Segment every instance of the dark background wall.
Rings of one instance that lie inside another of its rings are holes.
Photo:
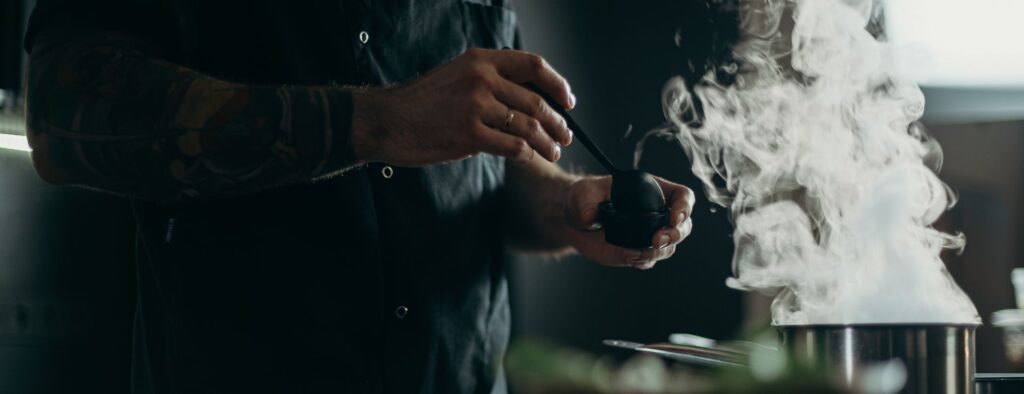
[[[134,272],[132,261],[134,230],[128,204],[122,199],[82,189],[58,187],[46,184],[35,175],[28,152],[0,148],[0,393],[32,394],[39,393],[127,393],[129,386],[131,322],[134,305]],[[8,99],[20,88],[24,55],[20,45],[24,22],[35,1],[3,0],[0,5],[0,89],[6,90]],[[0,133],[23,133],[20,107],[0,106]]]
[[[976,115],[951,119],[936,119],[927,122],[930,132],[942,145],[945,155],[942,177],[959,195],[960,201],[947,216],[949,228],[963,231],[967,238],[967,246],[962,254],[947,253],[945,257],[950,271],[972,299],[985,323],[977,332],[978,370],[983,372],[1012,370],[1003,353],[1002,330],[990,325],[992,312],[1002,309],[1015,308],[1014,293],[1010,278],[1010,270],[1021,265],[1024,219],[1024,121],[997,119]],[[971,101],[989,99],[975,95],[964,93],[962,100]],[[1024,113],[1017,112],[1016,119],[1024,119]],[[1017,92],[1018,97],[1024,97],[1024,92]]]
[[[741,294],[723,285],[730,273],[732,245],[731,228],[724,210],[713,211],[701,192],[699,182],[691,175],[685,155],[675,144],[659,140],[648,142],[640,169],[687,185],[699,193],[692,236],[678,249],[675,256],[648,271],[600,267],[575,256],[558,261],[540,258],[522,258],[512,265],[514,326],[519,337],[541,337],[593,352],[607,352],[600,340],[610,338],[663,342],[671,332],[686,332],[714,338],[732,338],[739,334],[742,313]],[[681,21],[685,4],[681,1],[603,2],[520,0],[515,2],[525,49],[541,54],[570,81],[579,102],[572,114],[614,161],[623,165],[631,164],[636,138],[623,139],[629,125],[642,132],[663,122],[660,99],[663,82],[679,73],[683,62],[673,38]],[[594,173],[603,172],[578,143],[567,148],[562,165]]]
[[[44,183],[36,177],[27,153],[0,149],[0,393],[111,393],[128,392],[132,308],[134,304],[134,285],[132,260],[134,232],[128,205],[124,200],[81,189],[55,187]]]
[[[18,50],[21,46],[20,39],[23,29],[26,4],[21,0],[8,0],[0,3],[0,53],[5,55],[0,60],[0,89],[15,89],[20,85],[22,57],[18,55]]]

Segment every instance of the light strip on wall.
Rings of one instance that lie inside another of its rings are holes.
[[[31,149],[27,141],[26,137],[21,135],[5,134],[0,133],[0,149],[14,150],[19,151],[30,152]]]

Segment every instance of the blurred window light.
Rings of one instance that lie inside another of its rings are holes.
[[[14,150],[19,151],[30,152],[31,150],[25,136],[21,135],[5,134],[0,133],[0,149]]]
[[[0,149],[9,150],[23,151],[27,152],[31,151],[25,136],[26,124],[23,110],[22,109],[22,101],[16,92],[0,89]]]
[[[1024,88],[1024,46],[1021,42],[1024,37],[1024,0],[890,0],[885,2],[884,10],[887,34],[905,53],[900,57],[909,56],[907,69],[925,86],[950,87]]]

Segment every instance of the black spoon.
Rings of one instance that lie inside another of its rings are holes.
[[[538,94],[560,115],[564,118],[569,128],[584,146],[612,176],[611,200],[599,204],[599,218],[605,230],[606,241],[612,244],[629,248],[648,248],[652,246],[652,239],[655,232],[667,224],[667,209],[663,192],[654,177],[647,173],[636,169],[623,170],[615,166],[564,108],[550,96],[532,84],[525,85]]]

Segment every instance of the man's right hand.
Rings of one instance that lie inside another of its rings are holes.
[[[460,160],[479,153],[489,153],[520,161],[528,160],[536,151],[551,162],[559,159],[562,147],[571,143],[572,135],[565,122],[541,97],[522,84],[531,83],[546,92],[566,108],[573,108],[575,100],[568,83],[541,57],[523,51],[471,49],[452,61],[409,83],[395,87],[357,90],[353,92],[354,117],[351,137],[353,150],[358,160],[364,162],[381,162],[404,166],[426,165]],[[511,110],[511,122],[506,125]]]

